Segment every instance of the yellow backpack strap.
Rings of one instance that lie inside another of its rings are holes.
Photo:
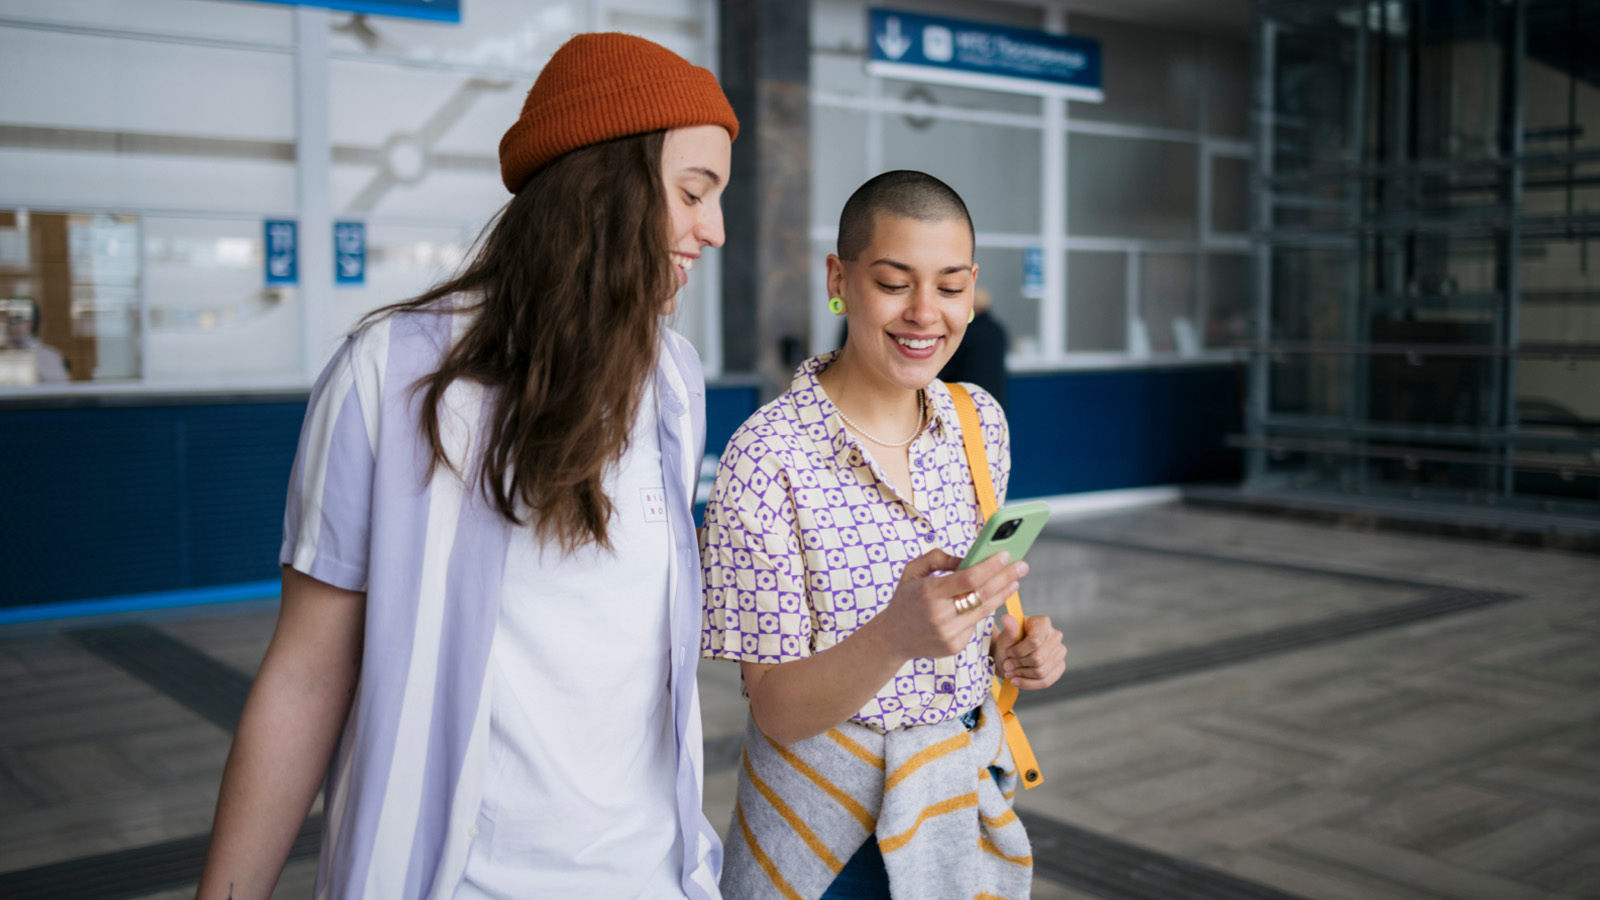
[[[983,520],[987,521],[998,508],[995,492],[983,442],[981,422],[975,404],[967,390],[959,383],[946,383],[956,407],[963,441]],[[991,690],[1003,717],[1006,737],[1025,790],[1043,783],[1043,779],[1034,754],[1013,709],[1019,693],[1017,687],[998,677],[991,682]],[[1026,630],[1026,621],[1019,595],[1014,593],[1006,599],[1006,611]]]

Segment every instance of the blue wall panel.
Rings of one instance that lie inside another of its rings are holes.
[[[1227,433],[1241,428],[1238,376],[1231,366],[1097,371],[1012,376],[1008,389],[1013,466],[1010,496],[1017,498],[1166,484],[1239,480],[1242,471],[1239,453],[1224,446]]]
[[[4,463],[6,497],[0,516],[0,608],[274,578],[284,498],[304,404],[298,403],[13,410],[0,411],[0,458]]]
[[[5,479],[4,501],[0,503],[0,608],[274,580],[285,493],[304,409],[304,398],[278,397],[269,401],[113,407],[0,409],[0,457]],[[1236,480],[1241,473],[1238,454],[1223,447],[1224,435],[1240,426],[1238,376],[1230,366],[1015,375],[1010,385],[1014,498],[1182,482]],[[734,384],[711,388],[707,397],[708,452],[716,454],[760,399],[754,386]]]

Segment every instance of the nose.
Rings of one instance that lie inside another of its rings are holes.
[[[927,282],[916,286],[911,293],[909,302],[904,315],[907,320],[922,325],[931,324],[937,321],[940,313],[935,285]]]
[[[702,246],[720,247],[724,244],[725,236],[723,217],[720,199],[714,203],[705,203],[701,205],[702,214],[695,228],[695,236]]]

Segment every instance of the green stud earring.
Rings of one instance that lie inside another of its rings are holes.
[[[844,312],[844,302],[842,298],[837,296],[829,298],[828,307],[830,312],[835,315],[842,315]]]
[[[967,320],[969,324],[974,321],[975,317],[975,310],[969,310],[969,316]]]

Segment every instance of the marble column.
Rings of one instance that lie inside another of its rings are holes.
[[[727,239],[722,258],[722,331],[724,371],[760,375],[767,398],[788,387],[794,368],[806,357],[810,345],[808,303],[819,302],[810,286],[810,0],[719,0],[720,79],[740,121],[741,133],[732,150],[732,179],[723,200]]]

